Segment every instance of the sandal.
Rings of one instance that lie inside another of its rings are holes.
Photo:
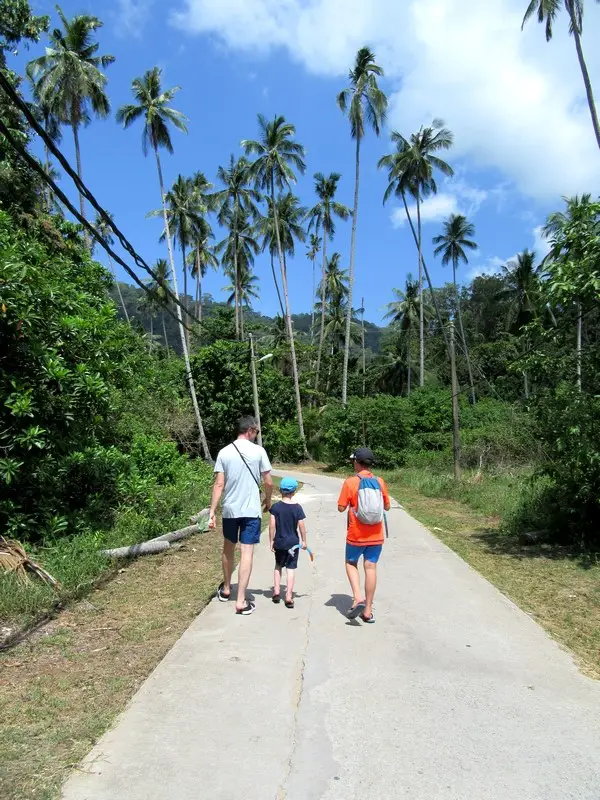
[[[286,598],[285,603],[286,608],[291,609],[295,608],[294,607],[294,602],[293,600],[289,601]]]
[[[281,599],[281,598],[280,594],[273,594],[272,598],[272,602],[276,604],[280,603]]]
[[[252,614],[255,610],[255,604],[251,602],[247,602],[245,606],[241,609],[236,609],[236,615],[248,615]]]
[[[231,596],[231,594],[225,594],[223,591],[224,585],[224,581],[223,583],[222,581],[217,590],[216,595],[219,601],[224,602],[228,602]]]
[[[347,617],[352,620],[352,619],[356,619],[359,615],[361,615],[365,608],[366,602],[362,601],[351,607],[347,613]]]
[[[373,614],[370,615],[370,617],[366,617],[364,613],[360,614],[360,619],[365,623],[370,624],[375,623],[375,619]]]

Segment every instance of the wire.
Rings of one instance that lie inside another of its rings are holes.
[[[108,227],[112,230],[122,246],[129,254],[137,265],[162,286],[171,300],[194,321],[193,315],[181,302],[137,252],[121,231],[117,227],[107,211],[98,203],[93,195],[43,128],[38,124],[27,105],[2,72],[0,70],[0,86],[26,118],[31,127],[42,140],[44,144],[55,157],[74,182],[79,193],[83,195],[97,212]],[[150,295],[149,289],[140,280],[135,273],[110,247],[107,242],[89,222],[78,212],[52,179],[46,173],[37,160],[29,154],[24,146],[14,138],[4,122],[0,120],[0,130],[14,149],[41,177],[44,182],[48,184],[74,216],[114,260],[121,265],[138,286]],[[165,305],[165,310],[179,323],[178,319]],[[192,330],[184,325],[187,331]]]

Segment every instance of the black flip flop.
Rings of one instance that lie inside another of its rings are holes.
[[[352,620],[357,618],[364,610],[366,605],[365,602],[360,602],[355,606],[351,607],[347,613],[347,617]]]
[[[247,602],[244,608],[240,609],[236,609],[236,615],[248,615],[252,614],[255,610],[255,604],[251,602]]]
[[[223,591],[224,586],[224,582],[221,582],[221,583],[218,588],[216,593],[217,597],[220,602],[227,602],[230,600],[231,594],[225,594]]]
[[[285,604],[286,608],[291,609],[295,608],[294,607],[294,603],[293,599],[292,601],[285,600]]]
[[[281,599],[281,598],[280,594],[273,594],[272,598],[272,602],[276,604],[280,603]]]

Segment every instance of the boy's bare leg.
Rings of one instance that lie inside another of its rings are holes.
[[[282,569],[280,567],[276,567],[274,571],[274,595],[276,596],[280,594],[281,584]]]
[[[254,545],[244,544],[240,544],[240,561],[238,573],[238,588],[236,608],[238,610],[243,609],[246,605],[246,592],[249,582],[252,570],[253,563]]]
[[[353,595],[353,607],[364,601],[360,586],[360,577],[358,569],[358,565],[350,562],[346,562],[346,571]]]
[[[286,601],[289,602],[293,601],[293,593],[295,578],[296,569],[286,569],[287,576],[286,581]]]
[[[235,544],[227,539],[224,538],[223,543],[222,559],[223,577],[223,590],[224,594],[229,594],[231,591],[231,578],[234,567]]]
[[[372,605],[377,583],[377,565],[378,564],[364,560],[365,578],[365,589],[366,601],[364,613],[368,617],[372,616]]]

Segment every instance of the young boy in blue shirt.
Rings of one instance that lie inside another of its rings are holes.
[[[296,479],[286,477],[281,480],[280,487],[282,499],[271,507],[270,512],[269,536],[271,549],[275,556],[274,587],[272,600],[275,604],[280,602],[281,583],[282,571],[285,566],[287,573],[285,606],[290,609],[294,608],[293,594],[295,574],[298,562],[299,548],[290,553],[290,549],[300,544],[300,537],[302,541],[302,550],[307,548],[306,538],[305,515],[303,508],[294,498],[298,485]]]

